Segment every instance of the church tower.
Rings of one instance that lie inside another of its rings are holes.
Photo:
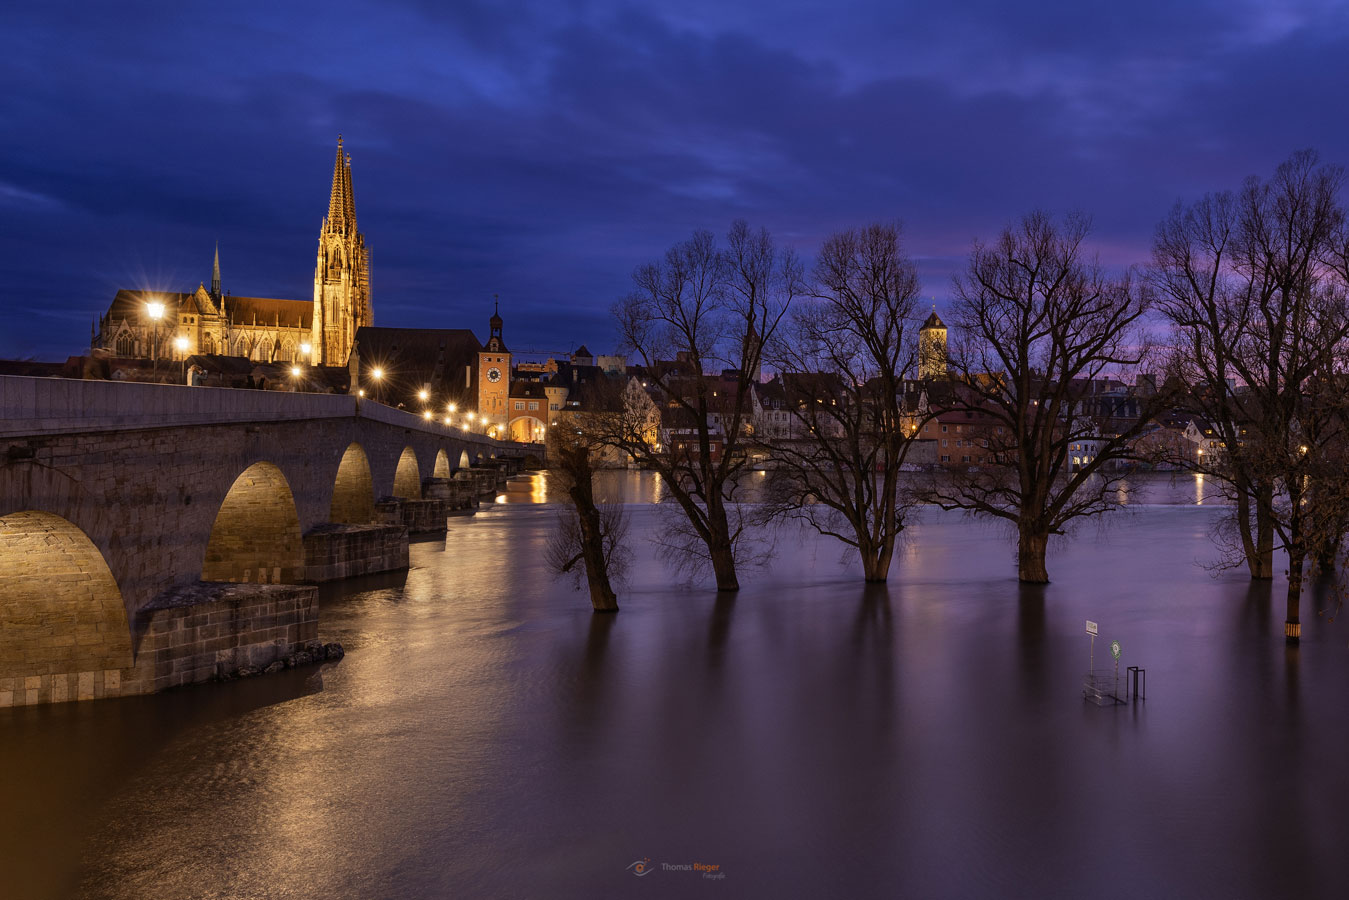
[[[316,263],[311,337],[313,365],[345,366],[358,328],[373,325],[370,296],[369,255],[363,236],[357,229],[349,156],[344,155],[342,138],[339,134],[332,183],[329,211],[321,226]]]
[[[919,330],[919,379],[926,381],[945,381],[948,377],[947,328],[934,310]]]
[[[486,429],[497,425],[497,433],[504,436],[509,417],[508,404],[510,387],[511,357],[502,338],[503,323],[497,304],[494,299],[494,313],[489,322],[489,339],[479,353],[478,391],[478,414]]]

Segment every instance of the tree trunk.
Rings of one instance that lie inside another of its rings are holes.
[[[1046,564],[1046,555],[1048,539],[1047,533],[1023,527],[1019,530],[1018,553],[1018,577],[1022,583],[1037,583],[1041,584],[1049,582]]]
[[[582,542],[582,554],[593,608],[597,612],[618,612],[617,597],[610,583],[604,552],[604,542],[599,511],[591,501],[588,509],[578,509]]]
[[[728,540],[713,546],[709,547],[710,556],[718,591],[725,592],[734,592],[739,590],[739,586],[732,549]]]
[[[604,536],[600,512],[594,500],[593,477],[586,447],[569,457],[573,482],[568,492],[578,514],[581,542],[581,552],[593,607],[596,612],[618,612],[616,595],[610,583],[604,549]]]
[[[1297,644],[1300,640],[1300,628],[1299,609],[1303,578],[1304,558],[1304,553],[1295,553],[1290,548],[1289,559],[1287,610],[1285,629],[1286,641],[1291,644]]]
[[[739,591],[739,586],[729,525],[724,506],[719,502],[709,502],[707,511],[708,545],[709,556],[716,582],[718,591],[727,592]]]
[[[1259,579],[1272,579],[1274,574],[1274,532],[1272,519],[1268,511],[1272,504],[1272,490],[1262,487],[1256,508],[1257,556],[1253,577]]]
[[[894,538],[891,536],[879,542],[879,546],[863,541],[858,548],[861,556],[864,573],[864,580],[868,583],[885,583],[888,578],[888,572],[893,559]]]

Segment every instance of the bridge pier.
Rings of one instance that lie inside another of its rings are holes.
[[[358,576],[409,568],[408,527],[402,524],[376,524],[364,525],[324,524],[311,529],[303,538],[305,560],[303,581],[320,583]]]
[[[127,680],[107,696],[153,692],[182,685],[235,675],[246,666],[259,670],[279,661],[318,639],[318,589],[307,585],[270,585],[203,582],[170,591],[157,598],[138,615],[140,639],[136,663]]]

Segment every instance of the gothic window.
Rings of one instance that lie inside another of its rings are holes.
[[[249,346],[246,336],[240,335],[235,344],[234,356],[243,357],[249,357]]]
[[[278,361],[285,362],[290,362],[294,360],[296,351],[294,343],[290,340],[287,340],[282,343],[277,356]]]
[[[215,343],[214,338],[207,336],[202,339],[201,345],[201,353],[206,354],[215,354]]]
[[[118,356],[125,357],[130,357],[134,355],[135,351],[135,343],[132,334],[127,331],[123,331],[116,339],[115,349]]]
[[[263,338],[257,345],[252,358],[256,361],[267,362],[271,360],[273,346],[270,338]]]

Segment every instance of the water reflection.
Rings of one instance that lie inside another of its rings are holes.
[[[322,589],[322,637],[347,645],[348,657],[322,669],[108,703],[0,710],[0,764],[8,777],[0,846],[6,896],[115,898],[227,896],[684,897],[710,886],[660,870],[638,884],[625,868],[634,858],[724,865],[727,897],[1153,896],[1287,896],[1343,896],[1349,882],[1333,850],[1349,840],[1349,778],[1340,763],[1349,735],[1339,688],[1349,677],[1345,632],[1318,619],[1299,651],[1281,643],[1283,584],[1200,570],[1216,509],[1190,507],[1191,484],[1163,485],[1112,529],[1086,530],[1050,554],[1051,585],[1018,586],[1006,534],[936,510],[921,511],[889,585],[863,585],[832,543],[802,529],[783,533],[774,565],[745,575],[737,597],[671,583],[647,541],[658,519],[652,507],[629,501],[636,560],[619,615],[593,616],[583,595],[548,577],[540,551],[553,527],[554,509],[525,502],[489,506],[450,521],[446,541],[414,544],[410,571]],[[1149,674],[1146,704],[1101,709],[1081,701],[1089,617]],[[614,473],[607,488],[616,497],[652,496],[649,473]],[[1127,860],[1102,881],[1102,858]]]

